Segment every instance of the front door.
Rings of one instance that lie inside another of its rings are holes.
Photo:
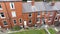
[[[24,21],[24,26],[26,29],[27,25],[27,21]]]

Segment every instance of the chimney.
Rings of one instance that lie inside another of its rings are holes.
[[[34,2],[36,1],[32,0],[31,4],[33,5],[31,6],[34,6]]]
[[[51,6],[54,6],[55,5],[55,1],[53,0],[52,1]]]

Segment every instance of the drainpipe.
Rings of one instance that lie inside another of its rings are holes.
[[[36,1],[32,0],[31,4],[33,5],[31,6],[34,6],[34,2]]]
[[[54,6],[55,2],[56,1],[52,0],[51,6]]]
[[[7,2],[4,2],[5,8],[6,9],[9,21],[10,22],[12,21],[10,21],[11,19],[9,15],[8,9],[6,3]],[[12,23],[10,23],[11,28],[12,28]]]

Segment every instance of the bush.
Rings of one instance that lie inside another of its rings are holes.
[[[20,26],[15,26],[11,29],[14,31],[20,30],[21,29]]]

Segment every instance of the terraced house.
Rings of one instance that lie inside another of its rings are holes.
[[[0,0],[0,28],[10,28],[16,25],[19,25],[21,27],[26,26],[30,27],[35,26],[40,26],[45,24],[50,25],[54,25],[59,24],[60,20],[60,2],[56,1],[58,2],[54,2],[53,0],[50,2],[42,0],[41,1],[31,0],[27,0],[27,2],[25,1],[26,2],[22,2],[25,0]]]

